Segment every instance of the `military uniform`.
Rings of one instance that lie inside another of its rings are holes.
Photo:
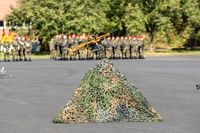
[[[8,41],[6,41],[3,47],[5,47],[3,49],[4,57],[4,61],[10,61],[10,56],[11,50],[10,43],[9,45]]]
[[[129,37],[130,51],[130,57],[132,58],[136,58],[137,57],[136,53],[137,55],[137,41],[135,37]]]
[[[124,56],[123,58],[128,59],[130,58],[130,47],[127,37],[125,37],[123,42],[124,48],[123,50]]]
[[[1,59],[3,51],[3,45],[4,44],[0,43],[0,62],[1,60]]]
[[[122,53],[121,49],[122,45],[122,41],[118,38],[120,37],[116,37],[115,48],[116,49],[115,52],[115,58],[117,59],[121,59],[122,57]]]
[[[22,61],[22,60],[26,61],[26,60],[25,56],[26,58],[25,51],[26,51],[25,46],[25,37],[22,37],[22,40],[19,41],[19,53],[20,61]]]
[[[140,40],[139,46],[138,47],[139,59],[144,59],[144,46],[145,48],[144,41],[144,37],[141,37]]]
[[[112,41],[110,37],[108,39],[107,37],[105,44],[106,42],[106,46],[105,53],[106,58],[111,59],[112,57]]]
[[[50,57],[51,59],[55,59],[56,57],[55,43],[54,38],[52,38],[49,44],[50,53]]]
[[[16,38],[18,37],[14,38],[13,45],[12,53],[13,59],[13,61],[18,61],[19,60],[19,56],[18,49],[19,48],[18,45],[18,38]]]
[[[25,60],[30,61],[31,61],[31,55],[32,45],[32,41],[31,43],[30,39],[27,39],[25,42]]]

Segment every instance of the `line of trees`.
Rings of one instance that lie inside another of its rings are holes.
[[[32,31],[42,39],[43,44],[47,44],[51,37],[59,33],[71,34],[72,33],[79,34],[83,33],[90,34],[106,33],[115,29],[119,29],[118,35],[129,35],[127,34],[137,35],[146,34],[146,40],[150,50],[154,50],[154,48],[159,47],[171,48],[172,47],[181,47],[189,44],[191,48],[200,43],[200,0],[43,0],[45,1],[37,0],[21,0],[20,4],[16,8],[12,8],[11,14],[7,16],[7,21],[11,22],[12,27],[19,26],[23,26],[23,23],[28,24],[32,23]]]

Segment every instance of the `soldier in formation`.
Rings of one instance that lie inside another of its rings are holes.
[[[61,60],[83,60],[107,58],[112,59],[127,59],[140,58],[140,59],[144,58],[144,52],[143,54],[144,48],[144,37],[142,36],[113,36],[105,38],[102,41],[87,45],[84,47],[79,49],[73,53],[70,53],[69,49],[75,46],[79,45],[95,38],[95,35],[91,36],[83,35],[74,35],[76,34],[67,35],[59,34],[52,38],[50,42],[50,54],[52,59]]]
[[[3,57],[3,59],[0,59],[0,60],[9,61],[13,60],[14,61],[31,61],[32,42],[31,41],[29,37],[22,36],[22,37],[14,35],[16,36],[13,37],[10,31],[7,38],[5,32],[3,32],[1,40],[0,49],[0,57]]]

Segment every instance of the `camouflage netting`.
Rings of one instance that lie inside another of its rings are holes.
[[[74,94],[70,100],[64,108],[53,120],[54,123],[82,123],[105,122],[137,122],[152,121],[154,122],[163,120],[162,118],[154,109],[148,102],[146,99],[136,87],[131,85],[122,73],[115,69],[111,63],[106,59],[99,62],[96,66],[87,72],[79,87],[76,90]]]

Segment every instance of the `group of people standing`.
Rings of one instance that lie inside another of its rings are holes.
[[[138,59],[144,58],[144,53],[143,55],[144,47],[144,36],[113,36],[104,38],[100,41],[96,42],[95,43],[86,45],[86,46],[79,49],[75,52],[73,54],[68,50],[72,47],[86,43],[95,38],[95,35],[90,36],[82,35],[77,35],[73,34],[71,35],[67,35],[59,34],[52,38],[50,42],[50,51],[51,57],[52,59],[61,60],[75,60],[96,59],[106,58],[113,59],[127,59],[140,58]]]
[[[0,57],[3,59],[0,59],[1,62],[1,60],[4,61],[31,61],[31,57],[32,43],[29,37],[27,36],[20,36],[14,35],[14,37],[10,31],[7,37],[4,31],[2,34],[2,36],[0,46]]]

